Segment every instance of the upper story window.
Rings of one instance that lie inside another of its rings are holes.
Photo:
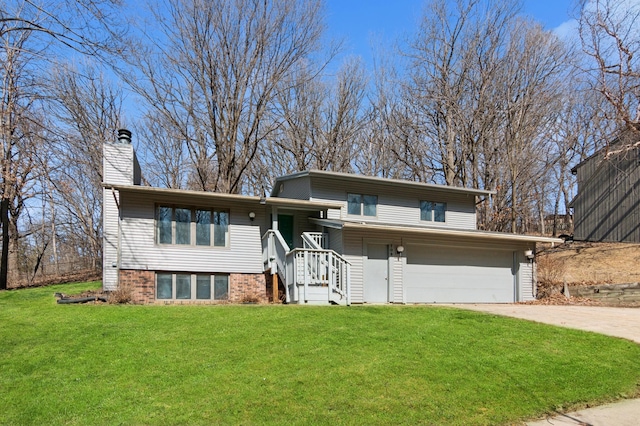
[[[374,195],[351,194],[351,193],[347,195],[347,211],[349,215],[377,216],[377,207],[378,197]]]
[[[168,206],[157,206],[157,224],[156,241],[160,244],[169,244],[188,245],[224,247],[228,246],[229,222],[229,213],[225,211],[208,209],[197,209]]]
[[[445,222],[446,210],[446,203],[440,202],[424,201],[420,201],[420,217],[421,221]]]

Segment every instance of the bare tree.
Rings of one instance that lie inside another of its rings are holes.
[[[269,145],[265,145],[261,153],[263,161],[280,163],[279,173],[287,173],[303,170],[314,169],[347,172],[351,171],[356,141],[363,127],[363,108],[366,80],[361,63],[357,60],[350,59],[338,70],[335,81],[322,81],[314,76],[310,66],[302,66],[292,77],[293,81],[287,80],[283,82],[283,87],[278,93],[272,118],[280,122],[279,126],[269,139]]]
[[[619,124],[620,128],[626,128],[635,134],[636,144],[640,139],[640,6],[635,2],[611,0],[582,0],[579,27],[583,50],[587,56],[591,58],[593,67],[587,69],[594,81],[594,87],[607,101],[613,108],[613,113],[607,117]]]
[[[100,264],[102,249],[102,146],[104,142],[115,138],[116,131],[120,126],[120,120],[123,97],[122,91],[108,82],[104,76],[92,64],[83,67],[82,72],[75,68],[62,68],[53,75],[50,87],[50,97],[56,101],[52,109],[52,115],[56,118],[57,128],[55,151],[52,155],[51,170],[48,176],[53,190],[51,194],[57,205],[58,230],[77,241],[77,247],[95,268]]]
[[[323,31],[321,1],[292,2],[285,0],[256,1],[252,0],[213,1],[195,0],[168,0],[165,8],[158,4],[153,4],[158,31],[149,35],[149,45],[139,48],[131,59],[137,71],[128,80],[136,92],[146,100],[151,110],[149,116],[157,126],[163,126],[166,134],[178,139],[185,146],[191,168],[189,186],[206,191],[241,192],[247,169],[257,154],[259,146],[275,129],[273,121],[266,119],[282,82],[289,78],[296,65],[317,49]]]
[[[25,200],[32,196],[31,185],[38,171],[37,166],[42,163],[38,156],[46,156],[44,141],[47,133],[47,117],[42,112],[44,72],[48,65],[55,62],[56,55],[69,49],[76,53],[100,56],[118,49],[116,34],[120,25],[110,19],[118,2],[107,0],[88,0],[55,2],[27,0],[7,0],[0,5],[0,56],[3,60],[0,70],[2,97],[0,104],[0,137],[2,141],[2,174],[0,210],[0,223],[2,227],[2,252],[0,256],[0,289],[7,288],[8,270],[15,266],[11,259],[19,237],[17,224],[25,206]]]
[[[500,96],[502,100],[501,111],[503,115],[502,132],[503,138],[502,143],[506,153],[505,161],[509,171],[509,186],[511,193],[511,231],[516,233],[521,196],[527,192],[520,191],[520,186],[537,177],[536,172],[536,161],[548,162],[539,155],[547,152],[548,130],[555,122],[556,117],[561,106],[561,84],[568,71],[567,51],[559,40],[536,24],[530,25],[523,22],[514,26],[504,63],[505,67],[502,74],[503,91]]]
[[[24,208],[26,199],[30,197],[30,191],[37,161],[37,157],[41,134],[40,124],[42,116],[37,116],[38,95],[34,89],[36,82],[31,69],[33,55],[26,49],[31,35],[30,31],[4,31],[4,37],[0,38],[0,53],[3,57],[0,73],[2,83],[0,87],[0,142],[2,149],[0,162],[2,170],[0,186],[0,221],[2,228],[2,250],[0,270],[0,289],[7,289],[8,270],[16,265],[15,259],[18,238],[17,221]]]
[[[38,38],[40,42],[48,45],[64,47],[83,54],[102,57],[107,54],[121,50],[120,35],[125,31],[122,25],[124,21],[118,18],[117,13],[121,4],[121,0],[4,0],[0,6],[0,38],[4,38],[8,33],[15,32],[32,34],[32,38]]]
[[[428,4],[420,29],[409,51],[405,53],[411,61],[411,78],[406,87],[406,97],[413,110],[410,121],[420,128],[421,139],[416,146],[415,141],[408,140],[404,152],[428,158],[430,163],[440,174],[444,184],[466,184],[465,170],[468,153],[461,136],[471,134],[468,123],[477,117],[478,111],[487,110],[492,113],[485,103],[486,78],[494,78],[491,71],[499,60],[498,49],[504,46],[506,35],[517,11],[518,3],[503,1],[457,0],[453,2],[434,0]]]

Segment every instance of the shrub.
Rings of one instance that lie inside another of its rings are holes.
[[[538,291],[538,298],[544,298],[562,292],[566,269],[563,262],[553,257],[542,254],[537,256],[536,260],[536,264]]]
[[[123,304],[130,303],[133,299],[133,289],[131,285],[127,283],[120,283],[118,287],[115,291],[110,292],[108,300],[110,304]]]

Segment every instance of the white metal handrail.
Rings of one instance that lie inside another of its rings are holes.
[[[328,235],[321,232],[302,232],[302,237],[304,248],[311,249],[325,249],[329,246],[327,245]]]
[[[288,304],[290,301],[290,297],[288,285],[290,284],[287,278],[287,264],[287,255],[290,251],[288,245],[278,230],[268,230],[262,238],[263,254],[263,261],[265,266],[265,270],[270,269],[272,275],[277,274],[284,284],[286,301]]]
[[[284,285],[287,304],[291,301],[289,286],[293,284],[294,299],[298,300],[298,285],[304,285],[304,301],[308,302],[309,286],[328,286],[328,296],[330,301],[345,302],[350,305],[350,263],[333,250],[323,249],[321,244],[327,240],[326,234],[320,233],[303,233],[302,237],[306,246],[314,246],[318,248],[298,248],[291,250],[278,230],[268,230],[262,238],[264,270],[270,270],[272,275],[278,274]]]
[[[349,290],[349,285],[350,263],[333,250],[311,249],[294,249],[286,255],[294,262],[287,261],[287,264],[293,264],[294,266],[292,271],[295,275],[294,283],[304,285],[305,302],[308,292],[308,286],[312,285],[329,287],[329,297],[336,294],[348,304],[350,303]]]

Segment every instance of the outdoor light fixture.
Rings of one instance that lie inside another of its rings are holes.
[[[524,254],[527,259],[532,260],[533,260],[535,256],[532,250],[525,250]]]
[[[250,220],[253,222],[256,216],[255,212],[252,211],[248,213]]]
[[[405,251],[405,247],[402,245],[398,245],[396,249],[398,254],[401,255]]]

